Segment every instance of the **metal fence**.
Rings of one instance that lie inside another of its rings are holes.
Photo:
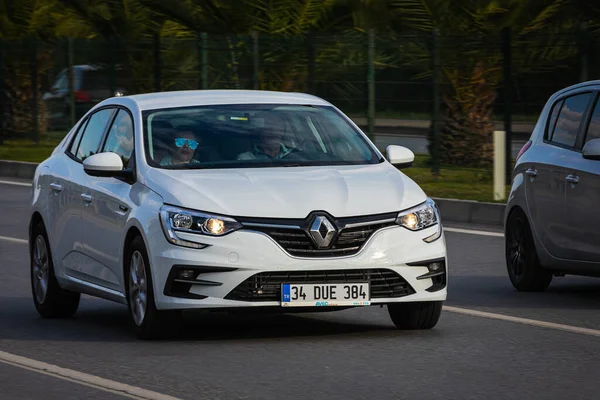
[[[600,78],[600,60],[594,50],[598,42],[584,30],[569,32],[514,36],[509,31],[485,37],[447,37],[435,35],[386,36],[357,32],[335,37],[325,37],[309,33],[300,37],[275,37],[256,34],[222,36],[199,34],[195,37],[177,38],[154,37],[134,42],[124,42],[117,39],[62,39],[49,42],[33,39],[0,42],[0,138],[28,137],[36,141],[48,131],[63,132],[97,102],[116,93],[130,94],[177,90],[235,88],[309,92],[328,100],[350,115],[383,145],[390,136],[422,137],[419,148],[425,152],[438,152],[434,160],[434,169],[443,147],[423,147],[427,137],[439,138],[441,124],[447,112],[447,99],[482,95],[471,90],[477,79],[484,79],[495,99],[492,104],[494,119],[500,128],[505,127],[514,147],[526,136],[548,96],[559,89],[582,80]],[[485,71],[480,77],[473,72],[478,65]],[[479,140],[492,140],[490,135]]]

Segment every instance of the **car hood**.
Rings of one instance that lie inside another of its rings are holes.
[[[145,178],[145,184],[160,195],[165,203],[201,211],[233,216],[277,218],[303,218],[315,210],[324,211],[336,217],[357,216],[393,212],[409,208],[425,201],[427,196],[416,183],[388,163],[372,165],[323,167],[292,167],[197,170],[173,170],[150,168]]]

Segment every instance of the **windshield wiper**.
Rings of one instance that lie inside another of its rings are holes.
[[[306,164],[298,163],[285,163],[278,166],[289,167],[293,167],[306,166]]]

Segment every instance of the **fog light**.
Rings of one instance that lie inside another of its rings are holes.
[[[194,271],[190,269],[183,269],[178,272],[178,278],[180,279],[184,279],[188,280],[196,278],[195,277]]]
[[[442,268],[442,264],[438,262],[433,263],[429,264],[428,269],[432,272],[436,272],[441,270]]]

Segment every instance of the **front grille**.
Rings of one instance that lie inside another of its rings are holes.
[[[276,272],[265,272],[254,275],[240,284],[228,294],[225,298],[229,300],[248,301],[281,301],[281,285],[285,283],[307,283],[311,284],[328,283],[370,282],[371,299],[382,298],[394,298],[403,297],[415,293],[415,291],[402,276],[389,269],[353,269],[351,270],[280,271]]]
[[[392,221],[390,222],[382,222],[342,229],[333,240],[329,247],[322,249],[318,248],[305,230],[297,228],[258,226],[252,226],[251,229],[265,233],[275,240],[282,248],[292,256],[305,257],[334,257],[354,255],[359,252],[362,247],[372,235],[376,231],[383,228],[397,225]],[[320,232],[324,237],[325,232]]]

